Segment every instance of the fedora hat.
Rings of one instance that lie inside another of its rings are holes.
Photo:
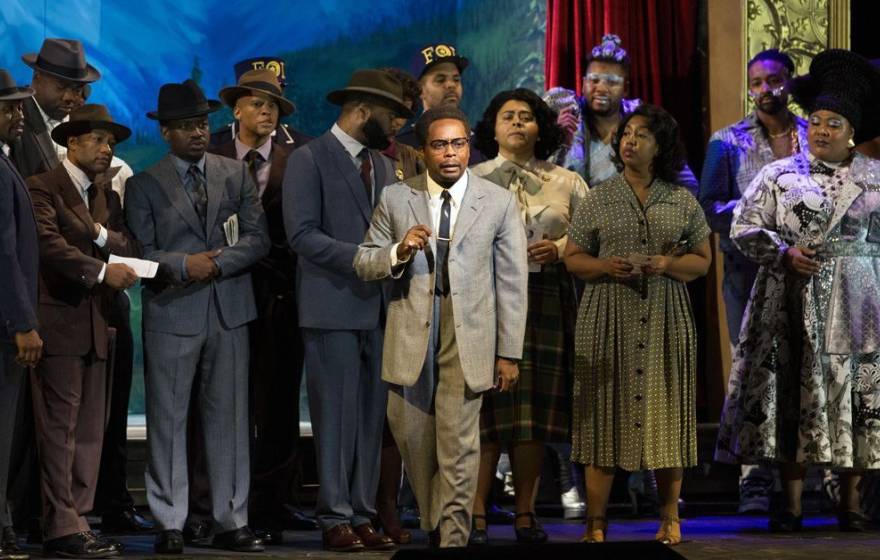
[[[122,142],[131,136],[131,130],[123,125],[114,122],[108,110],[104,105],[96,104],[86,104],[80,107],[73,109],[69,115],[69,120],[58,125],[51,132],[52,139],[59,145],[66,146],[70,136],[78,136],[96,130],[106,130],[114,134],[117,143]]]
[[[146,116],[151,119],[163,121],[184,119],[206,115],[221,108],[222,104],[216,100],[208,100],[197,83],[190,78],[182,83],[169,83],[161,86],[158,98],[158,111],[147,112]]]
[[[228,86],[220,90],[219,97],[228,107],[234,107],[238,99],[243,96],[251,95],[256,91],[270,96],[278,103],[280,115],[286,116],[294,112],[295,108],[294,104],[283,96],[283,92],[276,75],[273,71],[267,68],[248,71],[241,75],[236,86]]]
[[[98,70],[86,62],[84,47],[80,41],[69,39],[46,38],[43,43],[39,52],[26,54],[21,57],[25,64],[35,70],[73,82],[86,83],[97,81],[102,76]]]
[[[0,68],[0,101],[16,101],[28,98],[34,96],[34,91],[28,87],[18,87],[10,73],[5,69]]]
[[[403,103],[403,87],[399,80],[382,70],[370,69],[362,69],[354,72],[351,77],[347,86],[343,89],[331,91],[327,96],[328,101],[339,106],[343,105],[351,94],[365,94],[374,98],[379,102],[389,106],[400,115],[410,119],[414,113]]]

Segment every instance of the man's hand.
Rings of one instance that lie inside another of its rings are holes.
[[[106,285],[116,290],[123,290],[128,288],[135,284],[138,278],[134,270],[126,264],[120,263],[111,263],[106,265],[105,275],[103,281]]]
[[[818,272],[821,266],[820,262],[812,258],[816,255],[816,251],[805,247],[790,247],[786,252],[783,258],[784,265],[791,271],[803,276],[808,277]]]
[[[528,255],[531,262],[543,265],[553,263],[558,260],[558,250],[556,245],[551,241],[547,239],[543,239],[532,244],[527,247]]]
[[[36,330],[32,330],[24,332],[15,332],[14,339],[18,352],[15,361],[23,366],[34,366],[39,362],[42,352],[43,342]]]
[[[574,107],[567,107],[558,113],[557,123],[563,130],[565,134],[565,145],[570,147],[573,137],[577,130],[579,123],[579,118]]]
[[[633,265],[624,258],[616,256],[603,258],[604,270],[605,274],[616,279],[626,279],[632,277]]]
[[[496,360],[496,367],[497,381],[495,389],[501,392],[509,391],[518,381],[519,373],[517,362],[505,358],[499,357]]]
[[[423,249],[428,243],[432,231],[426,225],[417,225],[410,228],[405,235],[403,240],[397,245],[397,259],[400,261],[407,261],[415,251]]]
[[[216,250],[197,253],[188,255],[186,259],[186,269],[189,280],[199,282],[208,282],[218,275],[219,271],[213,259],[221,254],[222,250],[218,249]]]

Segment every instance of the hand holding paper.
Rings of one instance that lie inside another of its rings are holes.
[[[159,264],[158,262],[134,258],[122,257],[111,254],[108,260],[108,264],[122,263],[133,269],[139,278],[155,278]]]

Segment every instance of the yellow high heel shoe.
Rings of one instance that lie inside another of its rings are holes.
[[[586,518],[586,530],[580,542],[589,543],[601,543],[605,541],[607,530],[607,522],[605,517],[592,516]]]
[[[678,545],[682,540],[680,525],[680,518],[676,516],[666,516],[660,518],[661,524],[655,536],[655,540],[667,545],[672,546]]]

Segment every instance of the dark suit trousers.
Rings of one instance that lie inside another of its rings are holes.
[[[356,526],[369,522],[375,514],[375,498],[378,484],[381,444],[387,397],[387,384],[381,380],[382,330],[356,331],[313,329],[303,328],[307,389],[314,436],[320,485],[315,512],[324,531],[347,521]]]
[[[112,374],[109,417],[105,433],[95,500],[95,511],[102,514],[118,511],[132,507],[135,503],[127,488],[127,432],[128,412],[133,370],[133,337],[130,322],[130,304],[128,296],[122,291],[116,291],[111,304],[108,325],[116,329],[115,352]]]
[[[66,356],[44,356],[31,375],[37,445],[40,462],[44,533],[45,538],[51,539],[90,529],[84,515],[92,510],[98,475],[106,415],[106,361],[90,357]]]
[[[17,354],[17,348],[8,341],[0,341],[0,528],[13,525],[8,505],[7,493],[13,437],[16,423],[19,399],[26,380],[25,369],[14,361]]]

